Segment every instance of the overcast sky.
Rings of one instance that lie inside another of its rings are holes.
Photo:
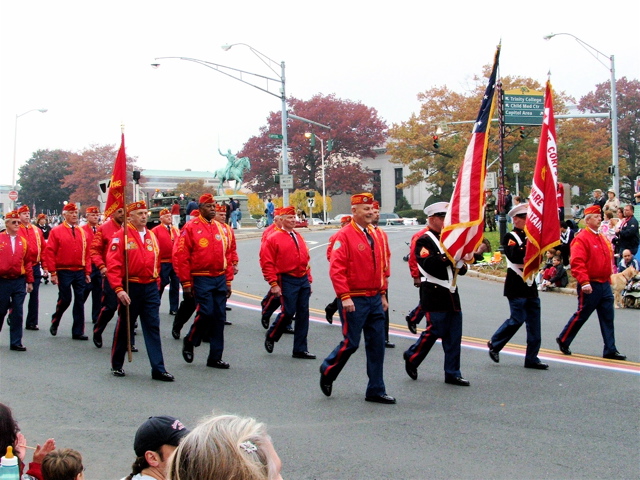
[[[32,112],[18,118],[17,153],[18,168],[38,149],[61,149],[79,151],[93,144],[120,144],[120,125],[125,124],[127,154],[137,157],[141,168],[213,170],[227,162],[216,149],[237,151],[265,123],[268,112],[281,110],[280,100],[197,64],[176,60],[166,60],[158,70],[150,67],[155,56],[182,56],[196,58],[266,75],[272,74],[247,48],[239,45],[226,52],[219,47],[228,43],[246,43],[278,62],[285,60],[287,95],[307,100],[316,93],[331,94],[376,108],[388,125],[405,121],[420,108],[415,95],[435,86],[447,85],[452,90],[464,92],[475,74],[492,61],[496,44],[502,39],[501,74],[531,77],[543,83],[550,69],[554,88],[579,98],[610,78],[610,72],[569,36],[559,36],[547,42],[542,37],[549,33],[569,32],[608,55],[615,55],[617,77],[640,78],[640,38],[636,29],[640,11],[640,1],[614,0],[606,2],[564,0],[528,2],[412,1],[375,2],[326,0],[321,2],[236,0],[232,2],[135,0],[87,1],[0,1],[0,184],[11,184],[16,117],[32,109],[47,108],[47,113]]]

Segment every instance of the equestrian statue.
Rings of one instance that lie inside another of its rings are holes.
[[[223,185],[225,181],[235,180],[235,184],[234,193],[237,193],[243,181],[244,172],[251,169],[250,162],[248,157],[237,158],[229,149],[227,153],[222,153],[218,147],[219,154],[226,157],[228,161],[227,165],[215,171],[214,178],[219,178],[218,195],[222,195],[224,191]]]

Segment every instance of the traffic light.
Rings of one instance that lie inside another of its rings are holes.
[[[526,135],[525,134],[525,127],[520,125],[519,130],[520,139],[524,139]]]
[[[613,166],[608,166],[608,170],[607,168],[609,174],[614,174],[615,172],[615,167]]]
[[[316,139],[315,134],[310,132],[307,132],[304,134],[306,138],[308,138],[310,142],[310,145],[313,149],[316,145]]]
[[[327,150],[330,151],[328,152],[333,151],[334,141],[333,139],[328,139],[327,144]]]
[[[310,190],[306,192],[306,196],[307,198],[311,198],[315,197],[315,193],[317,192]]]
[[[439,148],[439,144],[438,137],[437,135],[433,135],[433,147],[434,149],[438,149]]]

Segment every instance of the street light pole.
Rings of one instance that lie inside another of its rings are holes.
[[[49,109],[44,108],[40,109],[32,109],[21,114],[16,114],[15,120],[14,133],[14,142],[13,163],[12,184],[12,188],[16,189],[17,185],[16,169],[17,163],[17,140],[18,120],[20,117],[32,112],[37,111],[42,113],[46,113]],[[15,209],[15,202],[12,201],[13,207]]]
[[[324,139],[316,134],[309,132],[305,133],[305,137],[309,138],[313,135],[316,139],[320,140],[321,144],[322,178],[322,188],[323,210],[323,221],[326,225],[327,218],[326,201],[326,193],[325,170],[324,142]]]
[[[612,182],[615,195],[619,198],[619,185],[620,181],[619,164],[618,127],[617,97],[615,71],[615,62],[614,55],[608,56],[574,35],[570,33],[553,33],[543,37],[546,41],[556,36],[563,35],[567,35],[573,38],[584,48],[592,54],[597,61],[610,70],[611,75],[610,80],[611,112],[610,111],[611,123],[612,158],[613,176]],[[599,59],[598,55],[608,58],[610,62],[610,66],[608,66]],[[597,53],[594,56],[593,52]]]
[[[215,70],[220,73],[228,76],[278,98],[281,100],[282,110],[281,135],[282,133],[282,174],[289,174],[288,148],[287,127],[287,115],[285,71],[285,61],[279,63],[247,44],[243,43],[236,43],[221,46],[223,50],[227,51],[236,45],[242,45],[247,47],[275,74],[277,78],[270,77],[207,61],[185,57],[159,57],[155,58],[156,63],[152,63],[152,67],[156,68],[160,66],[157,60],[168,59],[178,59],[193,62]],[[267,89],[244,79],[243,74],[263,79],[267,81]],[[276,82],[280,84],[279,92],[276,94],[268,89],[268,81]],[[289,188],[283,188],[283,205],[289,205]],[[271,64],[280,66],[280,73],[274,68]]]

